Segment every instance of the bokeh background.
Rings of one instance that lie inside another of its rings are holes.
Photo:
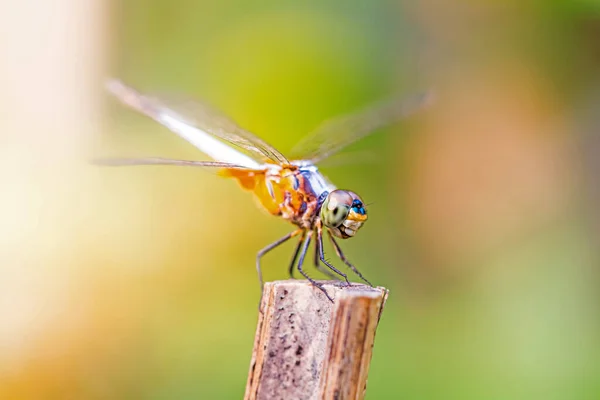
[[[378,332],[366,397],[373,399],[600,399],[599,181],[600,159],[600,6],[597,0],[517,1],[284,1],[132,0],[120,2],[61,0],[50,2],[8,0],[0,5],[0,183],[0,399],[239,399],[243,395],[253,342],[259,294],[253,259],[257,250],[289,231],[290,226],[258,209],[237,184],[201,170],[166,167],[103,169],[89,166],[86,160],[101,156],[159,156],[201,160],[194,148],[156,124],[118,106],[102,92],[102,79],[112,74],[146,91],[173,92],[206,99],[285,152],[326,117],[355,110],[385,96],[433,88],[439,96],[434,106],[351,147],[344,163],[323,170],[338,186],[359,192],[369,205],[370,220],[357,237],[344,243],[347,254],[373,282],[390,288],[390,298]],[[292,244],[270,253],[263,262],[267,279],[285,279]]]

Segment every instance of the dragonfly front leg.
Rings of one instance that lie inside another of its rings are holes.
[[[319,248],[318,243],[315,243],[314,260],[314,265],[316,269],[325,275],[329,278],[333,280],[339,281],[340,277],[334,274],[328,269],[323,267],[320,262]]]
[[[328,299],[333,303],[333,300],[322,286],[322,285],[318,283],[307,275],[302,268],[305,256],[306,256],[313,233],[313,231],[309,231],[304,241],[297,267],[299,272],[313,285],[323,292]]]
[[[343,277],[348,285],[350,285],[347,275],[342,272],[336,268],[325,259],[323,247],[322,232],[322,228],[321,224],[317,224],[316,230],[317,234],[317,247],[320,261],[333,271]]]
[[[296,262],[305,238],[306,233],[305,231],[298,241],[298,242],[289,265],[289,275],[291,279],[295,279],[293,272],[296,265]],[[319,248],[315,242],[314,260],[314,264],[316,269],[325,275],[329,278],[333,280],[339,280],[339,277],[330,272],[329,270],[322,267],[320,263],[319,252]]]
[[[354,272],[365,282],[370,286],[373,287],[373,286],[359,271],[355,266],[348,261],[337,242],[335,240],[330,232],[328,232],[329,237],[334,248],[339,258]]]
[[[284,243],[291,238],[294,237],[303,232],[306,232],[302,229],[298,229],[293,231],[271,244],[262,249],[257,253],[256,262],[256,267],[258,274],[261,290],[261,294],[264,286],[260,262],[262,257],[267,253],[273,249]]]

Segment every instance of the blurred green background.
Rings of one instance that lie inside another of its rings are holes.
[[[337,186],[355,191],[369,204],[369,220],[358,236],[342,244],[347,254],[372,282],[390,288],[390,298],[378,331],[366,398],[372,399],[600,399],[600,325],[598,184],[600,76],[600,5],[596,0],[531,2],[469,1],[253,1],[130,0],[112,3],[103,22],[111,62],[107,72],[145,91],[172,92],[210,100],[239,123],[285,152],[324,119],[362,107],[385,96],[433,88],[438,94],[437,104],[409,119],[364,140],[347,150],[373,153],[375,160],[322,169]],[[27,284],[43,307],[27,309],[28,297],[21,292],[3,297],[11,311],[30,310],[32,324],[7,325],[20,319],[4,319],[6,337],[24,336],[23,343],[0,356],[0,396],[7,399],[238,399],[243,396],[255,330],[259,290],[254,264],[255,252],[291,230],[290,225],[263,212],[237,184],[201,170],[164,167],[101,169],[86,167],[61,202],[56,222],[44,232],[44,270],[39,287],[52,286],[51,296]],[[167,130],[101,96],[97,135],[91,146],[93,156],[157,156],[202,160],[202,154]],[[292,244],[269,253],[262,264],[266,279],[285,279]],[[67,244],[54,247],[52,237],[70,231]]]

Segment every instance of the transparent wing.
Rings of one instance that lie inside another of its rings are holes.
[[[159,98],[143,94],[117,80],[110,80],[107,84],[108,90],[125,104],[154,119],[166,126],[212,157],[219,159],[215,153],[226,153],[225,149],[206,138],[205,133],[234,145],[261,159],[267,158],[276,163],[289,164],[288,160],[276,149],[258,137],[240,127],[233,121],[214,108],[204,103],[195,100],[185,99],[168,99],[164,97]],[[196,129],[186,129],[185,124]],[[232,160],[236,158],[228,157],[227,160]]]
[[[344,151],[344,152],[335,154],[319,163],[319,169],[324,168],[333,168],[351,166],[356,165],[377,164],[382,161],[381,156],[372,151],[366,150],[357,150],[355,151]]]
[[[324,122],[297,144],[292,151],[293,159],[302,160],[309,160],[316,163],[321,161],[378,129],[387,126],[404,118],[432,102],[434,96],[432,92],[426,92],[417,94],[407,98],[395,99],[376,104],[359,112],[335,117]]]
[[[234,169],[249,169],[247,167],[223,162],[211,161],[197,161],[179,160],[164,158],[151,157],[147,158],[105,158],[93,160],[92,163],[97,165],[110,166],[129,166],[152,165],[169,165],[180,166],[203,167],[223,168]]]

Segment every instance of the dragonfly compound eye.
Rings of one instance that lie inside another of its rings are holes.
[[[334,235],[343,238],[352,237],[367,218],[366,211],[362,202],[358,196],[353,192],[342,190],[333,190],[327,197],[322,206],[320,214],[321,219],[324,225],[329,228]]]

